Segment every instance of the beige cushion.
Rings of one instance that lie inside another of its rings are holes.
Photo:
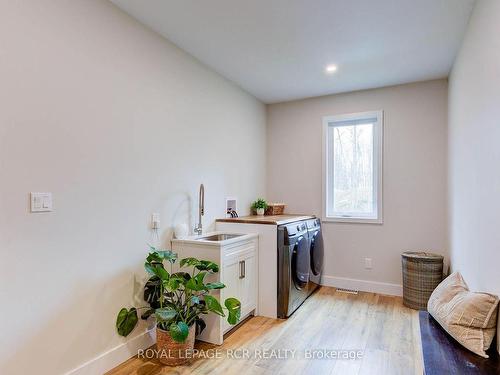
[[[496,319],[499,300],[497,296],[491,294],[470,292],[460,273],[456,272],[449,276],[439,284],[433,292],[428,302],[428,311],[443,328],[455,339],[466,348],[482,357],[489,358],[485,352],[490,346],[496,331]]]

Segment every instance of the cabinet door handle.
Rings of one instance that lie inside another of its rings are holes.
[[[241,279],[245,278],[245,261],[239,261],[239,269],[240,273],[239,278]]]

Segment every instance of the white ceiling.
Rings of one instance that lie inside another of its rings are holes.
[[[475,0],[110,0],[131,15],[264,102],[269,103],[445,77],[449,72],[459,47]],[[328,63],[338,65],[338,72],[327,76],[323,70]]]

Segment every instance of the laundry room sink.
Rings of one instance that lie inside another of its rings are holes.
[[[200,235],[196,235],[190,236],[180,239],[175,239],[172,241],[179,243],[188,243],[195,244],[198,246],[204,245],[211,246],[224,246],[228,244],[238,243],[252,238],[252,236],[248,234],[228,231],[215,231],[213,232],[208,232]]]
[[[215,233],[217,234],[212,234],[207,236],[203,236],[196,238],[195,239],[195,240],[200,241],[210,241],[219,242],[228,240],[243,236],[243,234],[223,233]]]

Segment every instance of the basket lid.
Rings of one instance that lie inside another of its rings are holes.
[[[407,251],[402,254],[403,257],[409,259],[416,261],[420,260],[423,261],[441,261],[445,258],[441,255],[429,252],[421,251]]]

